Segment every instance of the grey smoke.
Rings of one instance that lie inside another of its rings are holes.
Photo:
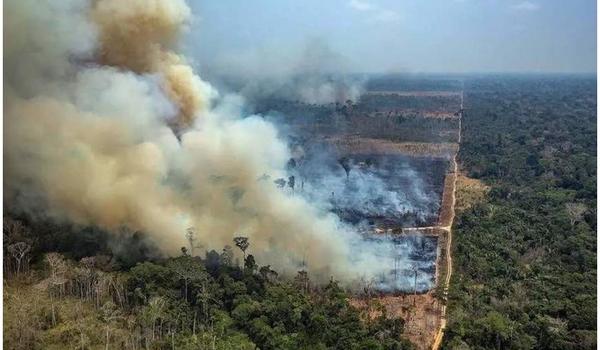
[[[210,81],[223,88],[230,89],[241,94],[251,103],[270,98],[278,98],[312,104],[342,103],[348,100],[357,101],[364,90],[365,79],[360,76],[348,74],[351,65],[346,58],[335,52],[325,41],[318,39],[309,39],[303,48],[286,49],[279,47],[261,47],[254,50],[234,53],[222,53],[210,63],[203,65],[206,77]]]

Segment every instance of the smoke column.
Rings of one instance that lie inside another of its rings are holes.
[[[306,261],[314,279],[332,276],[347,282],[355,276],[377,276],[387,268],[378,263],[377,250],[392,249],[390,242],[370,244],[332,214],[298,196],[280,190],[270,181],[261,180],[266,173],[272,179],[287,176],[285,166],[290,157],[290,151],[273,125],[256,116],[241,118],[242,102],[233,96],[219,97],[212,87],[198,77],[177,50],[178,37],[192,14],[183,0],[62,0],[58,1],[10,0],[5,3],[4,66],[5,70],[4,139],[4,192],[6,205],[29,213],[83,225],[96,225],[117,234],[122,227],[143,232],[167,254],[178,254],[181,247],[186,245],[185,230],[192,226],[196,228],[198,241],[207,249],[220,249],[236,235],[250,236],[250,251],[261,264],[271,264],[281,270],[293,273]]]

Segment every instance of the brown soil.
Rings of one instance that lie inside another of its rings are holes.
[[[459,173],[457,180],[457,187],[456,192],[457,198],[456,207],[456,211],[463,211],[484,200],[491,188],[479,180],[470,178],[461,173]]]
[[[453,213],[452,208],[454,204],[453,201],[453,188],[456,175],[457,174],[453,172],[449,172],[446,176],[444,183],[444,187],[441,206],[440,213],[438,221],[438,225],[444,227],[449,227],[452,223],[453,217]]]
[[[441,307],[441,303],[432,295],[432,291],[425,294],[392,296],[393,295],[372,297],[368,299],[354,299],[350,301],[352,305],[356,307],[363,312],[364,317],[374,318],[382,315],[382,309],[384,309],[387,317],[400,317],[405,320],[405,326],[403,335],[420,349],[429,349],[433,342],[436,333],[440,325]]]

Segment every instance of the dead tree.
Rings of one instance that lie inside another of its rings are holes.
[[[303,292],[308,293],[310,284],[310,280],[308,274],[308,272],[304,270],[299,270],[294,280],[294,284],[303,291]]]
[[[62,255],[58,253],[48,253],[44,258],[50,269],[50,276],[46,281],[47,289],[50,296],[51,304],[52,326],[56,325],[56,321],[54,301],[54,293],[55,289],[58,289],[58,296],[61,297],[64,295],[64,291],[67,280],[66,276],[68,268],[67,264]]]
[[[101,318],[105,325],[105,337],[106,335],[105,349],[108,350],[110,342],[110,331],[115,328],[115,324],[118,320],[122,318],[119,310],[114,303],[109,301],[102,306],[101,313]]]
[[[194,249],[197,248],[202,248],[202,244],[196,244],[197,238],[197,232],[195,227],[189,227],[186,231],[186,239],[188,240],[190,256],[194,256]],[[185,256],[185,253],[182,248],[182,253],[183,251]]]
[[[28,228],[19,221],[9,218],[5,217],[3,224],[3,237],[4,251],[5,257],[12,256],[12,252],[8,251],[8,247],[13,244],[20,242],[28,241]],[[4,259],[4,267],[7,274],[9,275],[15,272],[19,267],[13,265],[17,261],[13,259]]]
[[[233,240],[235,244],[243,253],[244,259],[244,263],[246,259],[246,255],[245,253],[250,244],[249,242],[249,238],[247,237],[242,236],[238,236],[233,238]]]
[[[571,226],[574,227],[574,225],[582,220],[585,213],[586,213],[588,209],[586,205],[582,203],[566,203],[566,211],[569,217]]]
[[[346,174],[347,179],[349,178],[349,174],[351,169],[350,159],[347,157],[343,157],[339,159],[338,158],[338,163],[341,165],[344,170]]]
[[[280,179],[276,179],[274,182],[277,186],[279,188],[284,188],[286,184],[286,180],[282,178],[278,178]]]
[[[24,242],[18,242],[8,246],[7,249],[11,256],[14,260],[16,264],[16,269],[15,273],[17,277],[20,273],[24,263],[28,266],[29,257],[26,255],[31,251],[31,246]]]
[[[411,269],[413,271],[414,275],[414,304],[416,304],[417,292],[417,282],[418,272],[418,268],[416,264],[412,264]]]

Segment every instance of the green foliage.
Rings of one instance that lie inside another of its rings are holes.
[[[458,215],[455,223],[453,257],[455,271],[452,278],[449,297],[449,323],[443,346],[449,349],[590,349],[596,347],[596,97],[596,83],[594,78],[558,77],[532,78],[490,78],[467,81],[465,100],[466,111],[463,118],[463,141],[459,155],[461,163],[470,176],[481,179],[492,187],[488,201]]]
[[[304,288],[298,288],[295,281],[280,280],[269,266],[259,267],[251,254],[247,256],[244,267],[231,267],[229,253],[223,255],[226,261],[221,261],[221,255],[215,252],[207,252],[206,259],[185,255],[156,262],[139,263],[128,271],[116,273],[88,273],[89,276],[103,276],[106,288],[93,295],[93,304],[87,300],[87,294],[79,291],[77,282],[80,275],[65,271],[65,289],[61,294],[51,293],[28,284],[12,288],[5,298],[5,339],[21,339],[17,342],[5,342],[6,349],[51,348],[108,348],[191,349],[205,348],[214,349],[411,349],[411,344],[399,340],[404,324],[402,320],[383,317],[369,322],[359,319],[359,312],[347,302],[349,297],[333,280],[320,291],[310,287],[308,274],[304,273]],[[68,268],[83,270],[92,259],[85,259],[79,263],[67,264]],[[21,312],[26,312],[28,317],[15,317]]]

